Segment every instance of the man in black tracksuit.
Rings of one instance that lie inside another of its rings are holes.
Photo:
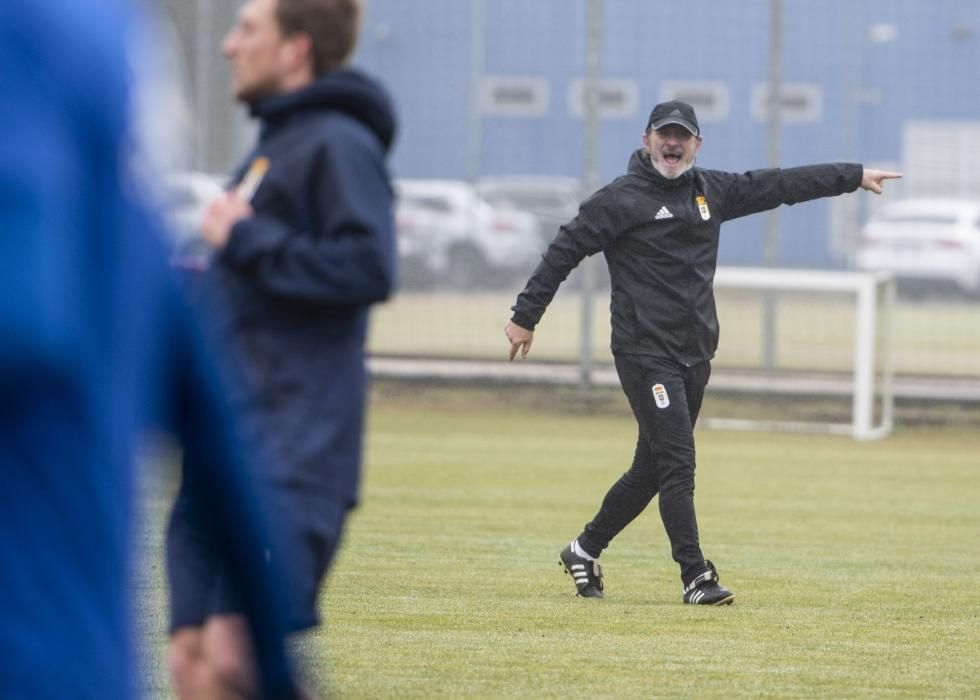
[[[370,305],[388,298],[395,282],[396,252],[393,221],[393,192],[385,159],[396,131],[393,110],[385,90],[375,80],[345,65],[357,39],[360,0],[246,0],[222,48],[231,65],[234,93],[260,122],[259,142],[235,173],[231,190],[210,205],[201,232],[217,251],[205,285],[229,376],[229,390],[240,415],[250,464],[278,529],[269,553],[282,567],[293,632],[317,625],[317,594],[342,534],[346,515],[357,501],[367,380],[364,359]],[[198,532],[208,504],[197,503],[180,493],[167,539],[171,590],[172,668],[180,697],[250,697],[249,651],[242,646],[240,603],[232,597]]]
[[[513,316],[505,328],[513,359],[520,349],[525,358],[533,339],[533,331],[563,280],[585,257],[603,251],[611,278],[612,349],[617,371],[640,429],[632,467],[609,489],[596,516],[560,554],[561,562],[573,577],[580,597],[603,597],[602,571],[596,560],[612,539],[643,511],[657,493],[662,518],[684,586],[683,602],[693,604],[729,604],[735,594],[719,585],[716,569],[701,553],[693,499],[695,464],[694,429],[719,336],[713,289],[721,222],[788,204],[865,189],[880,193],[883,180],[900,175],[862,168],[860,164],[830,164],[754,171],[740,174],[701,169],[693,165],[702,141],[694,109],[684,102],[672,101],[655,106],[642,139],[645,147],[633,153],[626,173],[584,201],[576,218],[560,230],[512,308]]]

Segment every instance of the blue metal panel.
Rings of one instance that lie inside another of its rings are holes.
[[[582,124],[568,115],[566,95],[571,81],[584,74],[585,0],[488,0],[487,50],[486,71],[488,75],[543,76],[549,81],[549,109],[544,118],[498,117],[484,119],[481,163],[484,174],[530,173],[580,176],[582,167]]]
[[[542,116],[484,116],[475,122],[471,118],[474,85],[474,13],[478,0],[371,0],[356,61],[382,77],[395,95],[403,127],[393,161],[397,176],[466,178],[468,172],[467,145],[473,123],[480,125],[478,168],[483,174],[532,173],[582,176],[583,119],[570,113],[568,97],[572,84],[584,75],[586,0],[483,0],[486,13],[484,71],[485,75],[537,77],[548,84],[548,108]],[[980,119],[980,93],[974,73],[980,62],[980,3],[970,0],[872,2],[868,0],[784,0],[784,82],[816,85],[821,91],[822,109],[817,121],[784,124],[781,161],[785,166],[836,160],[901,163],[902,126],[907,119]],[[728,117],[702,124],[706,140],[698,163],[706,167],[739,171],[766,166],[766,124],[752,115],[752,90],[769,77],[769,0],[690,0],[682,5],[646,0],[609,0],[604,3],[602,77],[635,81],[639,104],[633,117],[605,119],[600,131],[600,179],[607,182],[623,172],[630,152],[639,146],[646,115],[668,81],[718,81],[728,86]],[[828,202],[815,202],[781,210],[782,240],[779,261],[786,264],[834,266],[827,248]],[[724,263],[753,264],[761,262],[764,218],[753,217],[726,225],[720,257]],[[869,29],[876,24],[894,25],[897,34],[887,42],[873,42]]]
[[[395,97],[401,129],[393,159],[396,175],[416,177],[459,177],[464,170],[470,93],[469,62],[470,3],[456,0],[373,0],[368,4],[356,62],[381,78]]]

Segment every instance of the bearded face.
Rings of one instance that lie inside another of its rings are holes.
[[[693,134],[684,127],[677,124],[668,124],[658,129],[652,129],[643,135],[643,142],[653,165],[660,174],[669,179],[675,179],[691,168],[695,161],[696,155],[702,143],[702,138]]]

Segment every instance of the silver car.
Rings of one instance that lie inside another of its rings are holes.
[[[479,196],[469,183],[453,180],[400,179],[396,181],[396,221],[402,282],[409,286],[447,284],[455,288],[492,287],[509,284],[519,277],[528,275],[539,260],[542,247],[536,218],[526,213],[495,208]]]
[[[562,226],[575,218],[584,195],[580,182],[575,178],[541,175],[508,175],[481,178],[476,185],[478,193],[492,204],[501,209],[521,211],[531,214],[537,219],[542,239],[542,250],[552,241]],[[608,268],[599,261],[588,261],[572,272],[564,287],[577,289],[582,280],[582,267],[589,264],[593,266],[593,285],[602,290],[610,287]]]
[[[544,244],[549,243],[557,233],[559,228],[570,221],[576,216],[582,196],[580,183],[577,179],[555,176],[514,175],[481,178],[477,183],[477,190],[482,197],[498,208],[511,209],[528,212],[538,219]]]

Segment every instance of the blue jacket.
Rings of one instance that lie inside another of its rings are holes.
[[[237,454],[215,375],[193,321],[171,279],[155,219],[137,199],[128,144],[130,100],[125,40],[129,24],[116,0],[4,0],[0,5],[0,306],[0,697],[110,700],[135,695],[134,644],[130,619],[130,551],[137,524],[133,506],[135,452],[144,429],[157,425],[178,433],[195,462],[209,467],[194,474],[191,487],[218,503],[212,522],[221,550],[240,581],[255,628],[266,693],[291,692],[282,640],[285,619],[273,583],[264,574],[259,511]]]
[[[380,86],[357,70],[343,69],[329,74],[304,89],[264,99],[252,106],[252,115],[262,121],[258,144],[233,177],[238,182],[256,157],[268,158],[269,169],[251,200],[255,215],[234,225],[229,242],[211,267],[219,303],[220,331],[239,359],[235,401],[244,408],[253,444],[263,446],[255,465],[261,477],[281,486],[327,496],[353,506],[357,497],[366,383],[364,353],[370,304],[387,299],[395,282],[396,250],[393,229],[393,195],[385,160],[396,127],[389,99]]]

